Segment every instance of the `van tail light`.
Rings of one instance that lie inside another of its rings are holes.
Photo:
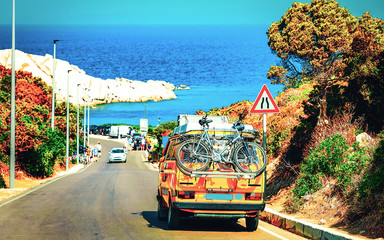
[[[194,199],[195,197],[195,192],[193,191],[178,191],[178,197],[184,199]]]
[[[262,199],[262,193],[246,193],[245,196],[245,200],[258,200],[258,201]]]

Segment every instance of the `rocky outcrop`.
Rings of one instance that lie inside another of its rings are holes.
[[[176,88],[173,84],[163,81],[149,80],[145,82],[121,78],[117,79],[109,79],[105,80],[87,75],[83,70],[65,61],[56,58],[55,85],[56,101],[65,101],[67,94],[67,81],[69,78],[69,101],[75,104],[77,103],[77,91],[79,91],[79,103],[83,106],[85,99],[94,104],[98,103],[121,102],[132,102],[159,101],[177,98],[174,92]],[[50,86],[52,86],[53,64],[53,56],[49,55],[42,56],[29,54],[17,50],[15,51],[16,59],[16,70],[31,72],[34,77],[39,77]],[[11,69],[11,49],[0,50],[0,64]]]
[[[179,85],[177,88],[176,86],[176,90],[190,90],[190,87],[187,86],[182,84],[183,85]]]

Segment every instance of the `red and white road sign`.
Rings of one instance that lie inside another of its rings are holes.
[[[264,84],[250,111],[250,113],[255,114],[274,113],[279,113],[280,111],[266,85]]]

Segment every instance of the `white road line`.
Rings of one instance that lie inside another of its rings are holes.
[[[290,240],[273,232],[263,227],[259,226],[258,228],[270,234],[283,240]]]
[[[60,179],[68,175],[63,175],[65,176],[61,176],[45,183],[29,191],[27,190],[26,192],[22,193],[18,196],[6,201],[7,202],[5,202],[1,204],[0,203],[0,208],[8,204],[25,196],[43,187]]]
[[[25,192],[19,193],[21,194],[17,196],[8,200],[4,200],[6,201],[0,204],[0,208],[23,197],[33,192],[54,182],[70,175],[71,175],[82,172],[83,171],[91,165],[92,164],[88,164],[88,165],[75,172],[68,173],[58,177],[56,177],[46,182],[41,184],[41,185],[34,188],[31,188],[31,190],[26,190]]]
[[[153,171],[158,172],[158,169],[152,165],[152,164],[148,162],[144,162],[149,170]]]

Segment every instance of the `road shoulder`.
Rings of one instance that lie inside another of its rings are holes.
[[[67,171],[55,172],[57,173],[53,176],[48,178],[42,179],[32,179],[24,181],[23,187],[19,187],[10,189],[11,188],[6,188],[0,189],[0,207],[7,204],[28,194],[50,183],[58,180],[62,178],[81,171],[85,169],[86,167],[90,166],[90,164],[86,166],[82,164],[75,164]]]

